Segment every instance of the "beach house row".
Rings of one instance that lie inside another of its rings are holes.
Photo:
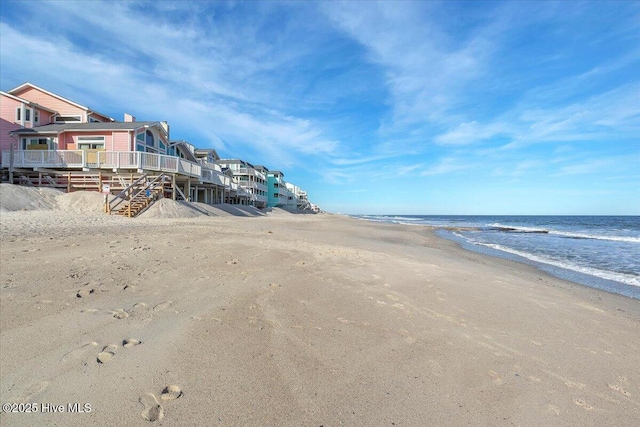
[[[0,144],[3,178],[19,184],[59,187],[71,191],[79,189],[92,189],[114,193],[141,178],[162,175],[173,198],[214,204],[223,203],[251,205],[258,207],[283,207],[293,209],[317,209],[308,199],[305,191],[285,181],[282,173],[238,159],[221,159],[214,149],[201,149],[184,140],[170,138],[170,125],[165,121],[137,121],[135,117],[126,113],[120,121],[32,84],[25,83],[0,95]]]

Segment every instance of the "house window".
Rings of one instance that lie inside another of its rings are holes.
[[[56,116],[55,119],[55,123],[70,123],[81,122],[82,120],[82,116],[80,115],[69,115],[67,116]]]
[[[105,136],[81,136],[77,138],[77,145],[78,149],[87,150],[103,150],[105,147]]]
[[[22,138],[22,144],[21,150],[47,150],[49,147],[50,138]]]
[[[39,112],[38,110],[34,110],[34,122],[35,124],[39,123]]]
[[[24,121],[26,122],[30,122],[31,120],[32,113],[32,109],[28,108],[25,108],[24,111],[25,112],[24,117],[25,115]],[[16,120],[17,122],[21,122],[22,114],[22,107],[16,107]],[[35,122],[37,122],[38,113],[36,109],[36,118]]]
[[[148,130],[144,132],[139,133],[136,135],[136,139],[138,143],[143,144],[150,147],[155,147],[155,140],[152,132]]]

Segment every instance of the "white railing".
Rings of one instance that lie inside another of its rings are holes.
[[[200,158],[199,162],[203,168],[204,168],[216,171],[222,173],[222,168],[217,164]]]
[[[13,161],[14,167],[65,167],[74,168],[83,167],[86,162],[86,152],[83,150],[14,150],[13,155]],[[2,167],[8,168],[10,165],[10,157],[11,155],[9,150],[2,151]]]
[[[13,150],[13,166],[17,168],[98,169],[131,169],[172,173],[177,173],[198,178],[204,183],[211,183],[222,186],[228,191],[234,192],[241,197],[251,197],[251,193],[246,189],[252,189],[265,192],[269,189],[267,185],[251,181],[243,181],[237,182],[221,172],[219,166],[209,162],[201,164],[188,161],[177,157],[157,154],[131,151],[64,150]],[[3,168],[8,168],[10,163],[10,150],[3,150],[0,159]],[[279,185],[279,197],[285,204],[289,194]],[[300,197],[306,199],[306,192],[301,191]],[[258,200],[267,200],[267,196],[258,196]]]
[[[218,171],[206,168],[202,168],[201,180],[206,183],[212,183],[217,185],[224,186],[225,184],[225,175]]]
[[[201,175],[202,169],[201,165],[182,159],[178,159],[178,165],[177,172],[182,174],[189,175],[195,177],[200,177]],[[168,155],[163,157],[169,157]]]
[[[13,163],[14,167],[45,168],[86,168],[109,169],[137,169],[176,173],[200,178],[202,171],[201,165],[177,157],[150,153],[125,151],[121,152],[113,151],[67,150],[14,150],[14,158]],[[2,168],[8,168],[10,161],[10,151],[6,150],[2,152]]]

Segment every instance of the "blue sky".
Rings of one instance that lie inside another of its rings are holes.
[[[185,139],[202,148],[215,147],[222,157],[239,158],[285,172],[285,179],[306,189],[312,200],[328,211],[358,214],[640,214],[640,2],[606,2],[411,2],[407,1],[359,2],[45,2],[4,0],[0,9],[0,89],[7,91],[27,81],[121,120],[125,111],[142,120],[168,120],[172,139]]]

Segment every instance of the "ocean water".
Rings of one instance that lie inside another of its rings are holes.
[[[458,242],[466,249],[530,264],[557,277],[587,286],[630,297],[640,299],[640,217],[636,216],[431,216],[353,215],[357,218],[370,221],[435,226],[439,236]]]

